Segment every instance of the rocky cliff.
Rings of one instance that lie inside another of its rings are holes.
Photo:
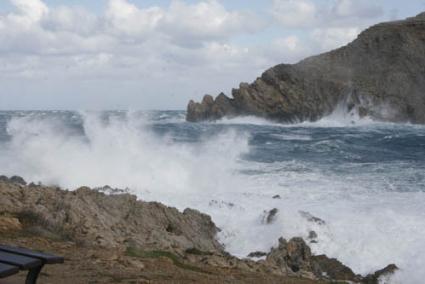
[[[399,122],[425,123],[425,12],[415,17],[404,20],[379,24],[369,28],[360,34],[356,40],[345,46],[327,53],[308,58],[294,65],[280,64],[266,71],[251,84],[241,83],[238,89],[232,89],[232,99],[222,93],[214,100],[212,96],[206,94],[201,103],[189,102],[187,109],[187,120],[192,122],[219,119],[225,116],[253,115],[283,122],[306,121],[314,121],[331,113],[337,106],[342,105],[348,112],[355,111],[361,116],[368,116],[374,119],[386,121]]]

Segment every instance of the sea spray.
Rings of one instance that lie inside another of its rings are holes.
[[[422,267],[424,263],[425,201],[425,128],[421,126],[381,123],[359,118],[353,124],[351,118],[345,122],[336,114],[318,122],[293,125],[282,125],[255,118],[241,118],[210,123],[191,124],[184,122],[182,112],[168,112],[42,113],[34,112],[17,114],[0,114],[7,118],[4,127],[9,133],[1,133],[0,158],[3,174],[19,174],[31,181],[55,184],[72,189],[85,185],[96,187],[107,184],[113,187],[128,188],[141,199],[160,201],[178,208],[192,207],[209,214],[220,228],[219,239],[230,253],[243,257],[253,251],[267,251],[276,244],[279,237],[303,236],[308,242],[310,233],[314,231],[318,236],[310,245],[315,253],[336,257],[359,273],[366,274],[394,262],[402,269],[396,276],[397,283],[416,283],[425,277]],[[264,222],[264,215],[274,208],[278,209],[271,223]],[[319,223],[312,221],[302,211],[324,221]]]

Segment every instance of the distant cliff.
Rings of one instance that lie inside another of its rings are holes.
[[[305,59],[295,65],[281,64],[266,71],[251,84],[241,83],[238,89],[232,89],[232,99],[222,93],[215,98],[209,95],[205,95],[201,103],[189,102],[187,109],[187,120],[192,122],[219,119],[225,116],[253,115],[283,122],[306,121],[314,121],[329,114],[339,105],[343,105],[348,111],[355,111],[361,116],[367,116],[379,120],[397,122],[425,123],[425,12],[415,17],[404,20],[379,24],[369,28],[360,34],[356,40],[345,46],[327,53]]]

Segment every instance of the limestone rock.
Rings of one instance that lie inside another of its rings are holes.
[[[9,232],[18,231],[22,229],[22,225],[18,219],[13,217],[4,216],[0,216],[0,233],[5,233]]]
[[[284,272],[291,274],[299,274],[301,273],[305,275],[308,274],[312,279],[315,276],[312,274],[313,268],[311,262],[312,253],[310,249],[307,245],[302,238],[293,238],[288,241],[280,237],[278,247],[272,248],[266,259],[267,262],[275,264]]]
[[[138,201],[136,197],[129,194],[109,195],[84,187],[74,191],[63,191],[58,188],[45,186],[30,187],[19,185],[15,183],[0,181],[0,203],[1,213],[6,213],[33,230],[44,231],[62,238],[68,238],[92,246],[124,248],[130,245],[138,247],[161,249],[176,251],[183,251],[190,248],[194,248],[204,251],[222,252],[223,248],[215,238],[218,229],[209,216],[188,208],[182,213],[175,208],[169,207],[156,202],[148,202]]]

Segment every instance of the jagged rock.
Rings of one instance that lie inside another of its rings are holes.
[[[267,255],[267,253],[259,251],[254,251],[256,252],[252,252],[248,254],[248,257],[253,258],[258,258],[263,257]]]
[[[209,202],[209,206],[215,206],[219,208],[227,207],[228,208],[232,208],[236,205],[234,203],[230,202],[220,201],[216,200],[212,200]]]
[[[311,253],[311,249],[302,238],[293,238],[288,241],[280,237],[278,246],[271,249],[270,253],[267,254],[266,261],[272,265],[276,265],[282,272],[291,275],[300,276],[313,279],[320,279],[336,281],[350,281],[353,283],[377,284],[379,277],[393,273],[398,269],[394,264],[390,265],[385,268],[365,277],[354,273],[350,268],[346,266],[336,259],[327,257],[326,255],[320,255],[316,256]]]
[[[4,175],[0,175],[0,182],[9,182],[9,178],[8,177]]]
[[[276,208],[274,208],[268,211],[264,211],[265,214],[263,218],[263,223],[270,224],[274,222],[276,218],[277,214],[279,210]]]
[[[128,193],[129,191],[128,189],[112,188],[112,187],[108,185],[104,185],[106,186],[95,188],[92,189],[94,190],[108,194],[119,194]]]
[[[302,238],[293,238],[288,241],[280,237],[278,247],[272,248],[266,259],[267,262],[277,265],[281,270],[289,275],[301,275],[305,277],[311,278],[315,278],[311,261],[312,254],[310,249],[307,245]]]
[[[221,93],[215,100],[209,95],[205,96],[201,104],[190,101],[187,110],[187,121],[215,120],[225,116],[246,115],[253,115],[283,122],[289,122],[309,120],[314,121],[329,114],[342,104],[346,111],[356,111],[361,116],[369,116],[378,120],[397,122],[425,123],[425,18],[423,13],[415,17],[404,20],[379,24],[365,30],[351,43],[338,49],[316,56],[308,58],[294,65],[280,64],[266,71],[251,84],[241,83],[238,89],[232,89],[232,99]]]
[[[35,237],[40,240],[59,240],[67,246],[72,243],[78,246],[105,252],[112,251],[106,262],[116,261],[122,263],[123,253],[132,257],[164,256],[173,265],[198,271],[196,267],[186,265],[186,261],[196,265],[200,264],[227,269],[238,269],[246,272],[285,276],[294,276],[311,279],[346,280],[357,282],[372,283],[381,276],[393,272],[395,268],[390,266],[363,279],[338,261],[324,256],[313,256],[309,247],[302,238],[293,238],[289,241],[279,238],[279,245],[268,253],[265,260],[256,261],[237,258],[228,254],[216,239],[216,234],[219,230],[209,216],[192,209],[186,209],[182,212],[156,202],[144,202],[129,194],[109,195],[83,186],[75,191],[64,191],[59,188],[39,185],[35,187],[18,184],[8,181],[0,181],[0,236],[15,235],[3,233],[14,233],[18,231],[24,236]],[[126,259],[123,263],[141,269],[145,267],[134,259]],[[264,252],[254,252],[248,257],[264,257]],[[271,209],[268,216],[276,216],[278,209]]]
[[[311,222],[315,223],[319,225],[325,225],[326,223],[325,221],[319,218],[314,216],[308,212],[304,211],[299,211],[299,214],[308,221]]]
[[[196,103],[191,100],[188,105],[188,113],[186,119],[193,122],[205,120],[215,120],[221,118],[225,116],[233,116],[237,114],[236,108],[233,104],[233,101],[224,94],[220,93],[215,100],[211,95],[205,95],[201,103]]]
[[[356,275],[350,268],[344,265],[339,261],[333,258],[329,258],[324,255],[312,256],[311,261],[314,273],[317,277],[321,277],[336,280],[343,280],[348,281],[359,282],[363,279],[360,275]]]
[[[376,271],[376,272],[365,277],[362,283],[367,284],[376,284],[380,283],[379,280],[382,277],[388,276],[394,274],[398,269],[398,268],[395,264],[391,264],[386,267],[380,270]]]
[[[95,246],[124,248],[129,245],[150,248],[183,251],[189,248],[194,248],[204,251],[212,251],[219,252],[224,250],[215,238],[218,229],[209,216],[188,208],[182,213],[174,208],[168,207],[156,202],[148,202],[138,201],[136,197],[129,194],[109,195],[84,187],[74,191],[64,191],[57,188],[44,186],[34,187],[28,187],[11,183],[0,182],[0,213],[5,213],[16,218],[26,226],[33,229],[47,231],[63,238],[69,238],[87,245]]]
[[[317,240],[316,240],[318,236],[316,232],[314,231],[309,231],[308,238],[310,241],[310,243],[317,243]]]
[[[25,180],[22,177],[18,176],[13,176],[9,178],[9,180],[10,182],[22,185],[26,185],[27,184]]]

